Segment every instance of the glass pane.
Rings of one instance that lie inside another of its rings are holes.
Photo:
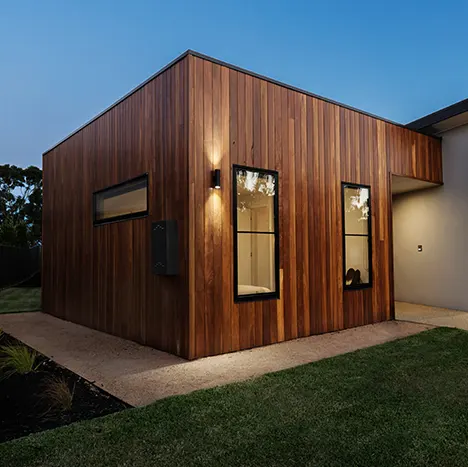
[[[270,174],[263,174],[258,172],[242,169],[237,169],[236,174],[237,206],[237,211],[238,231],[274,232],[274,199],[276,191],[276,181],[274,176]]]
[[[98,220],[110,219],[115,217],[143,212],[147,211],[147,178],[132,181],[124,184],[117,187],[106,190],[95,195],[95,219]]]
[[[276,290],[275,277],[275,238],[274,234],[262,234],[238,233],[238,295],[247,295],[273,292]]]
[[[345,229],[345,234],[368,234],[369,201],[369,188],[344,187]]]
[[[354,236],[346,236],[345,239],[346,263],[346,271],[345,284],[354,286],[369,283],[369,262],[368,237]]]

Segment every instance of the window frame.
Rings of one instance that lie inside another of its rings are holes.
[[[234,303],[276,299],[280,299],[280,285],[279,281],[280,275],[280,268],[279,259],[280,257],[279,248],[279,182],[278,171],[241,165],[233,164],[232,169],[232,201],[233,223],[233,252],[234,258],[233,265]],[[253,234],[259,234],[263,235],[267,233],[274,236],[274,263],[275,291],[271,292],[258,293],[254,294],[245,294],[239,295],[238,290],[238,243],[237,198],[237,172],[240,170],[245,170],[273,176],[275,180],[275,193],[273,202],[274,232],[250,232]]]
[[[358,184],[346,182],[342,182],[342,237],[343,259],[343,278],[342,276],[344,290],[359,290],[371,288],[373,287],[373,274],[372,251],[372,203],[371,186],[364,184]],[[356,285],[346,285],[346,236],[360,236],[367,237],[368,247],[369,277],[368,283]],[[368,231],[367,235],[346,234],[345,207],[345,188],[364,188],[368,189],[369,195],[369,213],[367,223],[368,221]]]
[[[147,171],[145,173],[118,183],[93,192],[92,200],[93,222],[94,227],[106,224],[147,217],[149,214],[149,176]],[[130,213],[102,219],[96,219],[97,212],[96,208],[97,204],[97,196],[110,190],[112,190],[140,180],[146,180],[146,211],[139,211],[135,213]]]

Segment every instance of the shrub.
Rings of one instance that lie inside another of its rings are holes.
[[[21,374],[26,374],[30,372],[34,372],[37,368],[36,362],[37,354],[35,351],[31,351],[25,346],[17,345],[1,346],[0,353],[0,369],[4,373],[4,377],[8,377],[16,373]]]
[[[69,412],[72,408],[74,393],[74,388],[71,391],[66,380],[64,377],[51,377],[46,381],[46,386],[41,396],[49,405],[49,409],[47,413],[51,411],[54,412]]]

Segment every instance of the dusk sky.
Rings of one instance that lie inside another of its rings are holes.
[[[468,16],[468,1],[442,2],[398,0],[390,2],[362,1],[274,1],[270,0],[200,1],[104,1],[0,0],[0,164],[41,165],[42,153],[187,49],[191,49],[403,124],[468,96],[467,24]]]

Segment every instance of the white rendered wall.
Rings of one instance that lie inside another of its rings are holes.
[[[468,125],[447,132],[442,135],[443,167],[444,186],[416,192],[399,195],[393,198],[394,271],[396,300],[468,311]],[[422,252],[418,252],[418,244],[423,246]]]

